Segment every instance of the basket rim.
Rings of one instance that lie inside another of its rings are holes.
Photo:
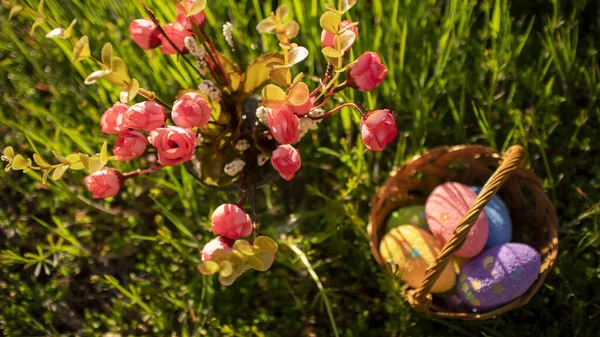
[[[485,320],[520,307],[528,303],[541,287],[556,261],[558,250],[558,219],[554,206],[545,193],[543,189],[541,180],[532,172],[523,168],[517,168],[514,172],[510,173],[511,179],[516,178],[523,179],[519,185],[523,186],[526,180],[529,189],[535,189],[536,202],[545,203],[545,217],[546,239],[542,247],[535,247],[542,257],[542,261],[538,277],[525,293],[512,301],[493,310],[480,313],[456,312],[431,304],[432,295],[429,293],[427,303],[416,303],[414,297],[415,289],[408,287],[404,295],[414,310],[426,312],[430,316],[449,319],[470,320]],[[419,172],[418,168],[428,162],[428,158],[434,157],[434,159],[456,154],[457,157],[475,156],[476,160],[481,157],[496,159],[495,169],[502,163],[503,157],[497,150],[483,145],[467,145],[443,146],[433,148],[420,154],[415,155],[391,173],[385,183],[378,188],[372,198],[368,224],[367,228],[371,252],[378,264],[385,264],[379,252],[379,243],[383,235],[379,235],[383,227],[381,223],[377,226],[373,226],[378,215],[384,221],[393,209],[387,209],[382,206],[388,198],[381,196],[394,181],[395,177],[409,169],[415,172],[407,172],[408,176],[413,176]],[[384,216],[379,215],[380,210],[384,211]],[[404,200],[404,204],[409,200]]]

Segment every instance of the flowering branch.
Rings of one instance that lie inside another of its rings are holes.
[[[140,175],[146,174],[163,169],[166,166],[156,166],[147,169],[141,170],[143,169],[138,169],[134,171],[125,173],[122,174],[124,180],[134,178]]]

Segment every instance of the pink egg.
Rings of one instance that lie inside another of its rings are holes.
[[[427,222],[431,231],[438,242],[442,246],[451,238],[456,227],[473,204],[477,196],[468,186],[454,182],[449,182],[436,187],[427,199],[425,209]],[[483,211],[477,219],[462,247],[454,254],[457,256],[467,258],[473,257],[482,251],[488,238],[489,228],[487,218]]]

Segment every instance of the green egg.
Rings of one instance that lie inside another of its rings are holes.
[[[408,224],[413,225],[426,230],[429,230],[426,220],[425,213],[425,205],[416,205],[414,206],[408,206],[398,209],[391,213],[386,223],[386,231],[388,231],[399,226]]]

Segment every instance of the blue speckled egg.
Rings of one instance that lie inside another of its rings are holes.
[[[508,209],[503,201],[498,195],[494,195],[484,209],[484,213],[487,215],[489,230],[488,238],[484,247],[485,250],[495,246],[510,242],[512,237],[512,223]],[[476,186],[472,186],[469,188],[477,194],[481,191],[482,187]]]
[[[462,301],[468,305],[473,311],[487,311],[503,305],[524,294],[531,286],[537,278],[540,271],[541,259],[539,253],[533,248],[523,243],[507,243],[486,250],[465,264],[462,268],[458,278],[457,287],[457,292]]]

